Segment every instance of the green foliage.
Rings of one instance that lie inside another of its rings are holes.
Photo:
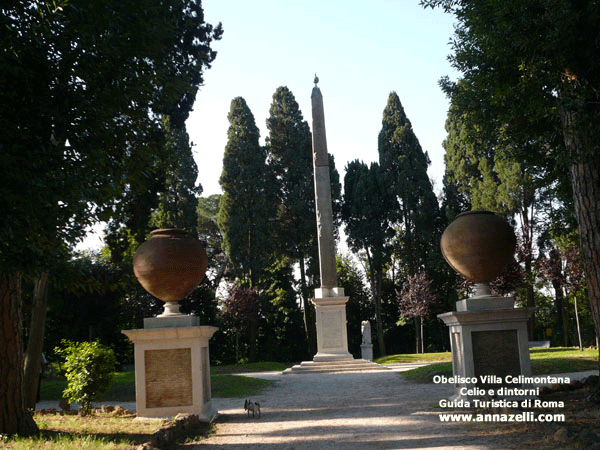
[[[60,345],[62,339],[77,341],[95,339],[112,348],[121,364],[133,359],[132,346],[129,340],[121,333],[122,329],[136,328],[141,325],[141,319],[145,311],[140,311],[139,306],[129,301],[128,291],[138,283],[133,276],[130,266],[120,267],[110,262],[100,254],[94,253],[77,254],[69,261],[58,267],[53,273],[53,283],[48,293],[48,310],[44,336],[47,350]],[[45,353],[51,362],[55,357],[50,350]]]
[[[275,362],[259,362],[255,363],[215,366],[211,365],[211,382],[213,397],[225,397],[254,395],[258,393],[258,389],[270,385],[254,378],[233,376],[233,375],[246,374],[254,372],[277,371],[282,371],[289,366]],[[109,390],[101,397],[101,401],[135,401],[135,372],[114,372]],[[62,380],[42,380],[41,393],[42,400],[59,400],[67,386],[67,382]]]
[[[383,174],[378,164],[374,163],[369,167],[356,159],[348,164],[344,181],[344,201],[342,209],[342,217],[344,222],[349,244],[354,251],[365,250],[373,266],[369,269],[376,272],[382,270],[384,265],[389,261],[390,254],[389,241],[394,234],[391,221],[393,213],[394,196],[385,184]]]
[[[450,119],[458,123],[453,126],[454,136],[463,142],[471,141],[463,150],[487,155],[478,162],[467,155],[467,166],[477,169],[479,180],[471,177],[473,206],[481,205],[508,214],[520,214],[527,280],[527,303],[533,304],[533,279],[532,266],[534,230],[543,236],[547,228],[561,228],[569,216],[576,216],[581,238],[582,258],[588,282],[588,290],[597,332],[600,328],[600,274],[595,256],[600,245],[596,232],[600,223],[600,197],[596,188],[600,171],[600,160],[598,151],[600,110],[599,39],[600,16],[597,2],[577,2],[566,0],[526,0],[518,2],[498,2],[487,0],[422,0],[425,7],[441,7],[456,15],[457,23],[450,62],[462,75],[458,82],[443,78],[440,84],[451,99]],[[466,174],[465,165],[460,167],[461,156],[457,156],[452,172]],[[551,219],[543,225],[536,221],[545,216]]]
[[[395,215],[394,206],[395,195],[389,189],[385,182],[384,173],[376,162],[369,167],[357,160],[348,164],[344,181],[344,202],[342,208],[342,218],[344,222],[349,244],[354,251],[362,251],[366,255],[367,267],[367,274],[369,278],[375,308],[376,330],[377,340],[381,354],[385,354],[385,347],[383,337],[383,328],[381,312],[381,300],[382,280],[386,266],[390,262],[391,252],[390,240],[394,233],[392,226],[392,219]]]
[[[306,353],[307,336],[304,329],[303,316],[298,304],[297,294],[294,288],[295,283],[291,259],[282,257],[274,262],[268,269],[265,276],[261,281],[263,288],[261,295],[261,316],[259,338],[259,346],[262,357],[276,361],[298,361],[308,357]]]
[[[389,188],[394,198],[392,208],[395,213],[392,220],[401,232],[398,236],[397,254],[407,273],[413,274],[427,266],[428,255],[435,245],[436,239],[432,239],[439,231],[439,206],[426,170],[430,163],[427,153],[423,151],[397,94],[393,92],[389,95],[387,104],[383,112],[382,126],[378,140],[379,163],[384,174],[384,182]]]
[[[446,151],[444,158],[446,165],[447,182],[453,184],[457,190],[473,208],[489,210],[506,217],[527,214],[528,208],[539,210],[546,208],[550,196],[556,199],[557,187],[545,161],[522,160],[516,157],[511,149],[520,143],[498,131],[495,136],[474,124],[466,113],[460,114],[457,107],[451,105],[446,123],[447,137],[443,144]],[[532,135],[530,139],[530,146],[536,137]]]
[[[512,149],[526,158],[546,156],[565,165],[582,156],[572,148],[565,149],[556,130],[568,131],[562,126],[567,125],[571,134],[592,133],[583,153],[592,154],[599,131],[595,125],[600,109],[597,104],[600,60],[597,53],[598,45],[597,32],[600,19],[597,2],[574,2],[567,0],[530,0],[500,4],[490,0],[421,0],[425,7],[440,7],[455,14],[457,19],[456,37],[453,41],[454,54],[449,57],[452,65],[464,75],[457,84],[444,78],[441,85],[461,111],[471,113],[476,124],[493,131],[503,129],[505,134],[523,143],[524,147]],[[545,138],[552,145],[535,149],[526,144],[533,131],[538,139]],[[577,123],[569,124],[562,122],[561,116],[568,110],[577,111]]]
[[[198,174],[197,166],[194,160],[188,134],[184,128],[172,128],[169,117],[163,117],[163,126],[166,136],[166,149],[169,154],[167,160],[169,161],[165,181],[165,188],[160,194],[157,208],[151,213],[150,228],[179,228],[195,235],[197,216],[196,217],[197,197],[202,191],[201,185],[196,186],[196,181]]]
[[[208,197],[203,197],[199,198],[196,212],[197,218],[197,233],[200,240],[206,242],[206,249],[208,257],[209,265],[207,272],[207,280],[214,289],[217,288],[224,274],[228,260],[223,248],[223,236],[219,228],[217,221],[217,217],[221,198],[221,194],[214,194]]]
[[[125,3],[119,1],[91,2],[78,0],[49,2],[21,1],[2,7],[0,18],[3,31],[0,41],[4,51],[0,58],[4,80],[0,98],[3,105],[0,120],[11,133],[3,133],[0,142],[2,157],[1,170],[2,247],[0,263],[6,270],[19,270],[49,264],[56,251],[66,242],[72,243],[83,235],[86,225],[97,219],[106,220],[113,214],[123,194],[154,178],[153,161],[162,141],[161,116],[170,116],[174,125],[181,126],[186,119],[203,78],[203,70],[209,67],[217,54],[209,48],[212,41],[220,38],[222,29],[205,23],[200,1],[172,0],[158,6],[152,1]]]
[[[238,97],[232,100],[228,117],[230,124],[223,162],[223,168],[220,183],[224,193],[219,203],[218,224],[223,236],[223,246],[237,275],[254,287],[268,263],[274,245],[270,237],[270,222],[275,214],[275,197],[273,176],[266,164],[266,151],[259,144],[259,132],[252,114],[244,99]]]
[[[63,341],[62,346],[54,351],[65,358],[64,367],[68,384],[62,396],[69,401],[78,403],[83,414],[89,413],[91,406],[91,402],[99,400],[105,392],[109,389],[116,363],[116,359],[112,350],[96,342],[83,342],[79,343]]]
[[[357,264],[350,256],[344,255],[338,255],[336,259],[336,267],[339,285],[344,288],[344,294],[350,298],[346,304],[346,310],[348,333],[348,349],[355,357],[360,358],[362,353],[360,345],[362,345],[361,322],[365,320],[373,321],[375,314],[375,309],[367,288],[365,284],[365,278],[363,273],[359,268]]]
[[[269,160],[269,166],[273,170],[277,184],[278,211],[277,215],[279,240],[278,251],[294,259],[305,258],[309,256],[316,241],[316,230],[312,160],[311,132],[291,91],[286,87],[279,87],[274,94],[267,123],[269,134],[266,140],[266,148]]]

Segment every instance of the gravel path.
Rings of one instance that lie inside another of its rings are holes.
[[[274,379],[276,384],[250,400],[260,402],[262,413],[261,419],[249,417],[243,409],[244,399],[212,399],[221,416],[217,421],[215,435],[187,447],[198,450],[207,448],[261,450],[342,449],[466,449],[475,450],[509,448],[501,437],[491,433],[484,436],[468,429],[464,424],[441,423],[438,415],[441,410],[435,407],[440,399],[450,397],[454,387],[447,385],[417,384],[404,381],[398,372],[391,371],[324,374],[252,374],[252,376]]]

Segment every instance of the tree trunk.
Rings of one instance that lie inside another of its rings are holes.
[[[576,111],[561,111],[561,117],[566,148],[570,150],[572,162],[570,166],[570,174],[574,203],[575,214],[578,224],[582,264],[586,278],[591,311],[595,326],[596,335],[600,335],[600,156],[597,148],[597,142],[589,143],[587,133],[578,129],[578,125],[583,128],[583,125],[578,123],[578,116]]]
[[[379,349],[380,357],[387,356],[383,332],[383,327],[381,309],[381,293],[382,275],[381,271],[377,271],[375,283],[375,294],[374,298],[375,304],[376,326],[376,330],[377,338]]]
[[[421,353],[425,354],[424,335],[424,318],[422,317],[420,317],[420,329],[421,347]]]
[[[47,308],[47,288],[48,272],[43,272],[35,281],[34,285],[33,302],[28,343],[25,359],[24,380],[25,406],[28,410],[35,408],[41,374],[41,357],[43,349],[44,334]]]
[[[586,278],[591,311],[594,321],[596,333],[600,335],[600,158],[595,156],[594,161],[585,161],[571,166],[571,174],[575,211],[578,222],[582,261]]]
[[[577,297],[575,294],[574,299],[574,304],[576,323],[578,338],[579,348],[582,352],[583,350],[583,346],[582,341],[580,324],[578,312]]]
[[[252,321],[249,325],[249,362],[256,362],[257,356],[257,344],[258,324],[256,321]]]
[[[555,292],[555,301],[556,315],[558,334],[558,341],[559,345],[566,347],[568,346],[568,338],[567,325],[564,314],[564,292],[561,283],[557,280],[552,280],[552,284]]]
[[[525,259],[525,272],[526,278],[525,287],[526,307],[535,307],[534,279],[532,267],[533,255],[532,242],[533,240],[531,223],[527,207],[521,212],[522,226],[523,247]],[[527,323],[528,335],[530,341],[535,339],[535,327],[536,329],[535,313],[530,316]]]
[[[422,353],[421,349],[422,345],[422,339],[421,330],[422,332],[421,323],[421,318],[417,316],[414,317],[415,333],[416,354]]]
[[[37,425],[25,407],[23,392],[23,349],[21,327],[21,313],[20,282],[19,277],[0,272],[0,434],[27,436],[38,432]]]
[[[309,356],[314,356],[317,352],[316,325],[316,318],[314,312],[313,306],[309,300],[308,288],[306,282],[306,275],[305,262],[303,257],[300,257],[301,292],[303,309],[303,316]]]

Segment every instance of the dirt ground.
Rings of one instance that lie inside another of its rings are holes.
[[[593,417],[584,420],[585,424],[576,416],[584,410],[575,397],[560,411],[565,413],[567,423],[534,424],[528,423],[510,424],[450,422],[441,422],[438,414],[451,411],[441,409],[438,404],[440,399],[449,397],[454,391],[453,385],[421,384],[405,381],[396,370],[364,373],[311,374],[276,375],[272,374],[253,375],[276,380],[276,384],[251,400],[260,403],[262,414],[260,418],[249,417],[243,409],[244,399],[213,399],[213,405],[221,412],[212,435],[201,441],[184,445],[187,450],[197,450],[210,448],[260,450],[345,449],[468,449],[472,450],[533,448],[537,450],[581,448],[594,449],[599,436],[592,433],[600,427],[597,407],[587,411]]]

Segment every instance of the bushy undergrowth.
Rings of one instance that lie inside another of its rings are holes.
[[[62,396],[70,402],[77,402],[80,408],[80,413],[87,414],[91,408],[91,402],[99,400],[109,389],[116,363],[116,359],[113,350],[96,342],[83,342],[77,343],[63,340],[62,347],[56,347],[55,352],[65,358],[64,368],[67,381],[67,386]]]

